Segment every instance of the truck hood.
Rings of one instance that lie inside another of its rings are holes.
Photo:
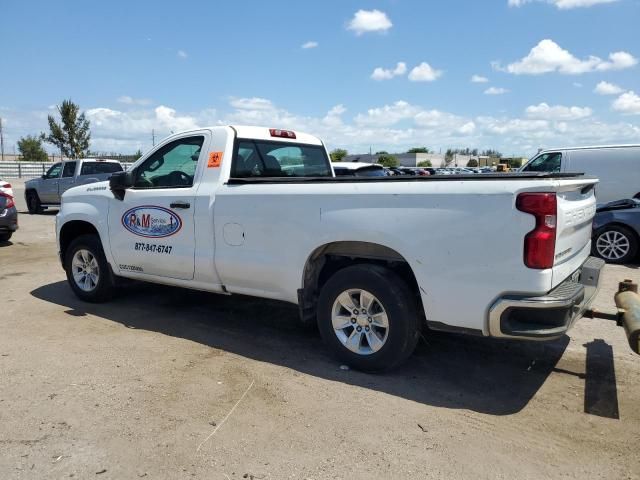
[[[113,195],[109,187],[109,181],[104,181],[83,185],[81,185],[68,189],[62,196],[63,201],[71,200],[88,197],[101,196],[111,196]]]

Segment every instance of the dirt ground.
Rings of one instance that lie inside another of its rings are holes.
[[[295,307],[244,297],[228,297],[144,284],[129,284],[111,304],[95,305],[80,303],[68,287],[56,255],[53,213],[36,216],[20,215],[20,229],[9,244],[0,245],[0,479],[62,478],[133,479],[137,478],[278,479],[470,478],[475,479],[640,479],[640,358],[629,351],[623,331],[611,321],[582,319],[567,337],[551,343],[508,342],[446,334],[429,334],[406,365],[382,376],[341,369],[323,347],[318,334],[298,327]],[[613,294],[620,279],[640,280],[640,271],[635,267],[607,265],[597,307],[613,309]],[[16,190],[20,212],[25,210],[20,185]]]

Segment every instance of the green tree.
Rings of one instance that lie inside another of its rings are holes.
[[[408,150],[407,153],[430,153],[429,149],[426,147],[415,147]]]
[[[48,119],[50,131],[48,135],[41,133],[41,139],[56,146],[62,153],[65,156],[72,159],[81,158],[87,155],[89,149],[90,133],[90,122],[86,119],[84,111],[81,113],[78,105],[74,103],[69,99],[62,102],[63,104],[56,106],[62,122],[58,123],[54,117],[49,114]]]
[[[389,155],[389,153],[388,152],[383,150],[384,151],[379,151],[374,154],[378,155]]]
[[[398,162],[397,158],[392,155],[386,154],[382,154],[378,156],[378,163],[386,167],[395,167],[399,165],[399,160]]]
[[[477,159],[470,159],[467,164],[468,167],[474,167],[474,168],[479,166],[478,161]]]
[[[418,162],[417,166],[420,167],[432,167],[432,164],[430,160],[426,160]]]
[[[18,140],[17,145],[23,161],[32,162],[44,162],[48,160],[48,156],[42,145],[42,140],[35,136],[28,135]]]
[[[135,160],[137,160],[142,157],[143,153],[141,150],[142,149],[138,149],[134,155]]]
[[[336,148],[330,152],[330,157],[332,162],[338,162],[348,155],[348,154],[347,150],[343,149]]]

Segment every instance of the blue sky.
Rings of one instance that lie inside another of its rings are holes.
[[[303,130],[322,136],[330,147],[343,147],[353,152],[379,150],[402,151],[411,146],[496,148],[507,154],[529,155],[542,146],[640,141],[640,67],[639,0],[607,0],[369,1],[329,0],[322,2],[236,0],[232,2],[38,2],[4,0],[0,5],[3,74],[0,81],[0,114],[5,124],[6,152],[20,136],[46,130],[46,117],[63,98],[73,98],[92,120],[93,150],[127,152],[150,149],[152,128],[159,136],[184,129],[213,124],[244,123]]]

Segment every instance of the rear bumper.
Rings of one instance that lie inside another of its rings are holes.
[[[7,233],[16,231],[18,228],[18,213],[15,207],[11,207],[11,208],[0,210],[0,233]]]
[[[562,336],[583,314],[593,300],[598,289],[600,273],[605,264],[603,260],[593,257],[588,257],[581,267],[562,283],[543,296],[507,295],[500,297],[491,307],[489,313],[489,334],[494,337],[528,339],[552,339]]]

